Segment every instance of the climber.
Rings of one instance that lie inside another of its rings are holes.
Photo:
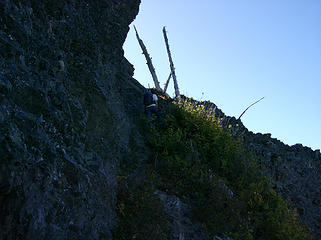
[[[148,89],[144,94],[144,98],[145,112],[148,119],[150,119],[151,118],[153,114],[157,116],[157,119],[160,119],[160,115],[158,110],[157,105],[158,98],[153,89],[152,90]]]

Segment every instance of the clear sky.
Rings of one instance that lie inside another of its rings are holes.
[[[266,97],[262,101],[250,108],[241,118],[244,125],[252,132],[270,133],[276,138],[289,145],[300,143],[315,150],[321,148],[321,99],[320,95],[321,85],[321,0],[164,0],[142,0],[139,13],[132,25],[124,45],[125,57],[133,64],[135,69],[134,78],[146,87],[154,85],[144,57],[136,39],[133,25],[135,25],[151,56],[157,75],[162,88],[170,72],[166,49],[161,29],[166,25],[167,33],[181,93],[198,100],[209,100],[216,104],[226,115],[238,117],[249,105],[262,97]],[[169,92],[173,96],[173,85],[171,80]]]

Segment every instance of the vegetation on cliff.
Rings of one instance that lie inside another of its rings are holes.
[[[286,201],[279,196],[273,189],[273,185],[270,180],[263,176],[256,164],[256,157],[244,149],[241,142],[231,135],[228,130],[222,127],[219,122],[210,112],[205,110],[203,105],[194,105],[189,100],[170,103],[166,101],[162,101],[163,111],[168,112],[160,123],[148,129],[143,123],[148,143],[153,152],[145,168],[145,180],[140,182],[135,188],[129,188],[126,178],[129,168],[123,167],[119,175],[120,184],[122,190],[118,199],[118,212],[121,220],[116,233],[116,239],[128,239],[128,236],[134,236],[138,239],[170,239],[168,227],[170,221],[164,213],[162,205],[154,191],[158,190],[179,197],[183,202],[191,206],[193,216],[201,225],[199,230],[212,239],[215,236],[228,236],[234,239],[312,239],[308,229],[298,221],[295,209],[290,209]]]

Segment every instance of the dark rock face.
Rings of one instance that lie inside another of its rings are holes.
[[[30,0],[24,1],[4,0],[0,2],[0,190],[0,239],[111,239],[111,231],[117,223],[114,209],[117,186],[116,175],[116,165],[121,158],[128,157],[133,144],[132,138],[136,142],[143,141],[134,123],[143,111],[142,102],[143,87],[133,78],[133,67],[123,56],[122,46],[128,31],[128,26],[138,12],[139,0],[121,0],[38,1]],[[135,149],[137,155],[140,150]]]
[[[158,195],[163,202],[165,207],[165,211],[171,218],[171,227],[173,230],[173,234],[172,232],[173,239],[197,240],[209,240],[210,238],[205,234],[201,232],[200,227],[201,223],[197,221],[193,215],[191,207],[183,202],[181,199],[176,196],[167,195],[165,192],[159,191],[154,192]]]

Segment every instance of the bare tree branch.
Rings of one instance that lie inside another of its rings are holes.
[[[164,93],[166,93],[169,82],[172,75],[172,73],[170,73],[165,85],[164,89]]]
[[[249,108],[263,99],[265,98],[263,96],[262,98],[253,103],[245,109],[239,117],[238,120],[242,117],[242,116]]]

